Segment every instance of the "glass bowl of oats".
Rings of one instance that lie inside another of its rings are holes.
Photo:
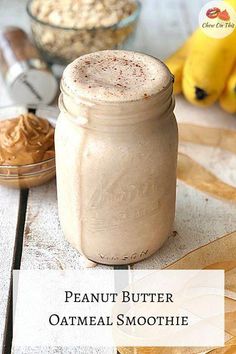
[[[141,4],[139,0],[44,0],[30,0],[27,6],[27,10],[31,23],[31,28],[34,40],[37,47],[46,61],[51,64],[60,64],[65,65],[84,54],[100,50],[121,48],[125,42],[135,31],[141,8]]]

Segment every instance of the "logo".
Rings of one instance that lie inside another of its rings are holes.
[[[224,1],[212,1],[203,6],[200,12],[199,17],[199,24],[200,28],[204,31],[204,33],[213,38],[222,38],[226,37],[232,33],[236,28],[236,12],[233,7]]]
[[[215,7],[213,8],[212,8],[208,10],[207,9],[206,15],[208,18],[213,19],[217,18],[223,21],[230,21],[230,16],[227,10],[226,9],[222,11],[219,8]]]

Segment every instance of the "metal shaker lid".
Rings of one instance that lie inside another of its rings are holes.
[[[58,88],[58,84],[56,79],[45,62],[44,62],[36,48],[30,40],[26,33],[21,28],[9,26],[1,29],[0,32],[0,69],[6,81],[9,91],[9,92],[14,100],[23,104],[36,104],[40,103],[47,104],[51,102],[55,98]]]
[[[43,63],[39,60],[38,65],[33,64],[29,62],[20,62],[16,63],[12,66],[8,72],[6,77],[6,81],[8,85],[9,91],[13,99],[17,102],[24,104],[38,104],[40,103],[47,104],[52,102],[56,95],[58,90],[58,84],[56,79],[53,75],[48,69],[43,67]]]

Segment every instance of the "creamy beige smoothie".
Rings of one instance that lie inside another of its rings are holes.
[[[61,113],[57,122],[55,138],[59,216],[65,237],[82,255],[95,262],[106,264],[125,264],[132,263],[145,259],[158,250],[171,233],[175,210],[177,148],[177,128],[175,118],[173,114],[172,79],[170,72],[162,62],[152,57],[139,53],[124,51],[102,51],[83,56],[68,65],[64,72],[61,84],[62,93],[59,102]]]

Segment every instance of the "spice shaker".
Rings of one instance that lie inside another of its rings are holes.
[[[9,90],[10,94],[15,101],[24,104],[36,104],[41,103],[48,104],[55,98],[58,88],[57,80],[49,69],[46,63],[41,58],[25,32],[20,28],[10,26],[12,27],[5,27],[0,30],[0,69],[2,73]]]

